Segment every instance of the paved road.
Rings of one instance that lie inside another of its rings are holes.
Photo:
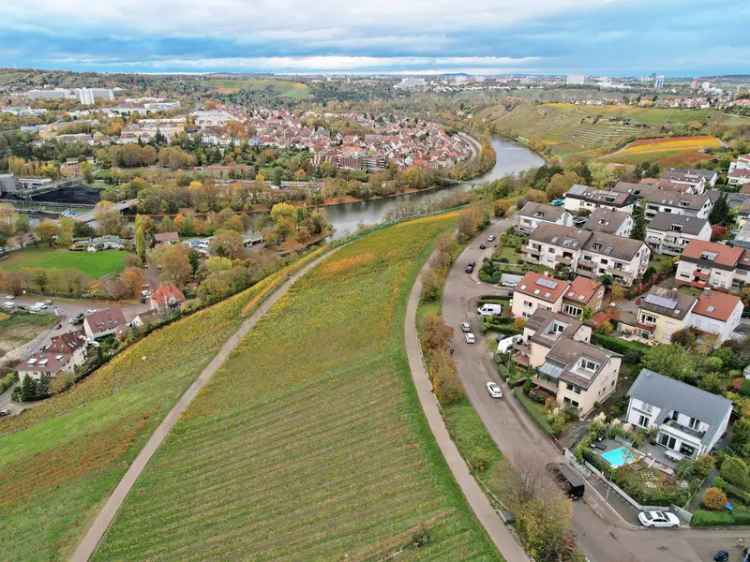
[[[231,353],[262,317],[289,289],[297,280],[332,254],[334,250],[313,261],[294,274],[270,295],[252,316],[244,321],[236,333],[229,338],[219,352],[172,408],[141,450],[117,486],[95,518],[71,558],[71,562],[86,562],[91,557],[125,499],[151,458],[196,396],[209,382]]]
[[[476,516],[495,545],[507,562],[529,562],[529,559],[511,532],[504,524],[486,496],[473,477],[449,434],[441,413],[422,359],[416,325],[416,315],[421,293],[421,280],[418,279],[411,291],[407,307],[405,326],[405,342],[412,378],[424,413],[430,428],[453,475]]]
[[[592,562],[697,562],[710,560],[716,551],[733,545],[737,537],[750,535],[747,530],[711,530],[647,531],[633,528],[596,495],[588,492],[586,501],[573,503],[573,526],[581,547]],[[528,417],[496,373],[488,346],[481,340],[474,345],[466,345],[457,329],[454,358],[468,397],[480,416],[498,447],[516,468],[544,465],[562,459],[559,451]],[[468,261],[475,260],[479,267],[483,257],[490,255],[493,249],[480,250],[478,245],[490,232],[498,236],[511,225],[508,220],[495,223],[463,252],[449,274],[443,295],[443,317],[450,326],[457,327],[462,321],[470,321],[478,334],[478,324],[474,304],[477,297],[499,291],[498,289],[478,281],[477,274],[468,275],[462,270]],[[504,400],[493,400],[486,394],[485,383],[491,379],[503,386],[505,393]]]

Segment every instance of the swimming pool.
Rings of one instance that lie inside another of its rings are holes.
[[[636,461],[637,459],[636,455],[627,447],[619,447],[619,448],[611,450],[601,454],[602,458],[608,462],[614,469]]]

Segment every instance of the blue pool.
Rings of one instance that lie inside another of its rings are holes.
[[[619,448],[611,450],[601,454],[602,458],[608,462],[613,468],[619,468],[624,465],[629,464],[637,460],[636,456],[628,447],[619,447]]]

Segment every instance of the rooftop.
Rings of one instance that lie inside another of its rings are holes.
[[[646,310],[660,315],[672,318],[683,319],[693,308],[696,302],[695,298],[689,295],[682,293],[676,289],[668,289],[656,286],[651,288],[647,294],[637,299],[636,303],[640,309]]]
[[[556,222],[567,212],[564,208],[546,204],[534,202],[531,201],[526,203],[522,209],[517,214],[521,216],[535,218],[552,222]]]
[[[725,322],[731,317],[738,304],[742,304],[740,298],[734,295],[714,290],[706,290],[700,295],[692,313]]]
[[[706,261],[720,267],[734,269],[742,257],[744,250],[741,248],[736,248],[721,244],[712,242],[697,240],[693,240],[683,249],[682,258],[691,261]]]
[[[647,229],[657,230],[663,232],[674,232],[694,235],[698,235],[705,227],[708,223],[707,219],[702,219],[694,216],[669,213],[657,213],[647,225]]]
[[[631,261],[645,244],[641,241],[605,233],[606,232],[594,232],[584,246],[584,250],[599,254],[608,256],[627,261]]]
[[[552,303],[557,302],[570,286],[567,282],[534,272],[527,272],[515,288],[515,291]]]
[[[565,226],[549,223],[539,225],[529,238],[530,241],[538,242],[560,246],[567,249],[574,250],[580,249],[591,236],[590,232],[581,230],[574,227]]]
[[[588,304],[602,285],[598,282],[592,279],[585,277],[579,276],[574,279],[564,297],[564,299],[570,300],[582,304]]]
[[[584,229],[596,232],[603,232],[611,234],[615,234],[630,217],[627,213],[622,212],[600,207],[593,210],[584,226]]]

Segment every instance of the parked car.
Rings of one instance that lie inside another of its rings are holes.
[[[551,471],[568,496],[573,500],[581,499],[584,495],[585,491],[585,484],[582,478],[574,468],[564,463],[551,463],[547,465],[547,469]]]
[[[479,248],[481,250],[485,250],[487,247],[485,243],[480,243]]]
[[[496,240],[496,236],[494,234],[490,234],[487,239],[488,242],[491,243],[495,241]]]
[[[717,552],[716,553],[713,557],[714,562],[728,562],[730,558],[729,552],[725,550],[721,550]]]
[[[85,315],[90,315],[95,313],[96,311],[97,313],[97,309],[88,309],[85,311]]]
[[[464,269],[465,273],[469,274],[473,273],[475,266],[475,262],[472,261],[467,264]]]
[[[523,342],[523,336],[519,334],[504,338],[498,341],[498,346],[496,352],[502,354],[510,352],[512,348],[515,344]]]
[[[15,307],[15,303],[11,302],[3,302],[1,306],[5,309],[8,310],[13,310]]]
[[[470,332],[466,333],[465,332],[464,338],[466,343],[468,344],[472,344],[476,343],[476,338],[474,334]]]
[[[645,527],[664,528],[675,528],[681,526],[678,518],[674,513],[663,511],[646,511],[639,513],[638,518],[641,525]]]
[[[53,301],[49,299],[44,301],[43,300],[43,304],[47,306],[49,306],[53,304]]]
[[[0,417],[10,416],[11,412],[8,408],[2,408],[4,409],[0,409]]]
[[[463,333],[467,333],[471,332],[471,327],[469,322],[462,322],[461,325],[461,330]]]
[[[499,385],[492,381],[487,381],[486,386],[487,390],[491,398],[499,399],[503,397],[502,391]]]
[[[4,299],[7,300],[13,300],[16,298],[12,295],[5,295]]]
[[[84,319],[84,313],[79,313],[70,319],[70,324],[76,325],[82,323]]]
[[[477,308],[477,313],[481,316],[500,316],[502,313],[502,305],[498,304],[490,303],[486,303],[481,306]]]

